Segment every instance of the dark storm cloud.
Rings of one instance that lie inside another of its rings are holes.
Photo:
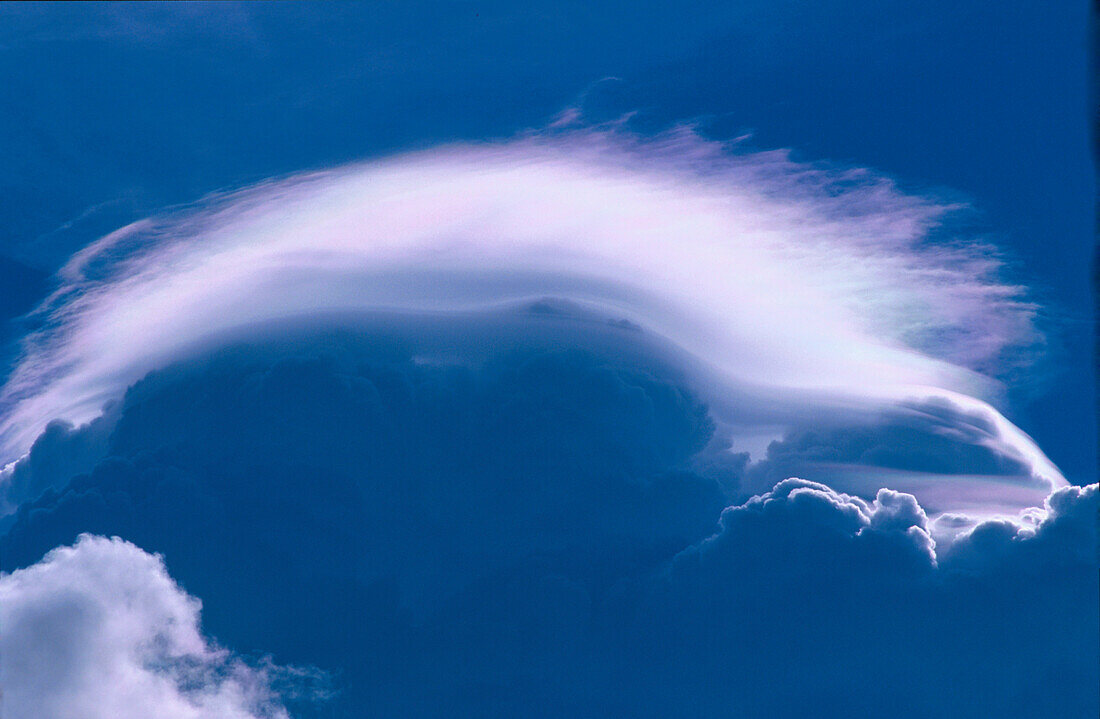
[[[708,441],[713,427],[704,407],[677,385],[579,353],[526,353],[479,368],[395,361],[363,365],[350,358],[265,360],[227,356],[195,368],[178,368],[150,376],[127,393],[103,460],[92,472],[24,507],[3,542],[6,565],[22,566],[81,531],[121,535],[187,564],[246,565],[259,582],[274,583],[287,571],[327,573],[363,583],[394,579],[408,605],[417,611],[478,573],[503,567],[532,554],[571,551],[580,556],[619,551],[665,557],[709,533],[726,498],[717,482],[687,473],[690,458]],[[269,544],[288,544],[295,550],[272,557]]]
[[[248,346],[152,374],[129,391],[96,468],[22,507],[0,544],[6,569],[34,565],[49,548],[73,542],[79,532],[118,535],[163,556],[174,579],[204,601],[203,628],[238,652],[271,651],[277,661],[333,671],[340,692],[321,708],[303,703],[296,714],[604,716],[796,716],[813,706],[818,715],[968,716],[987,709],[1000,716],[1085,716],[1097,706],[1096,488],[1056,490],[1044,515],[1018,522],[966,520],[951,544],[935,546],[924,510],[911,495],[883,489],[870,502],[806,480],[783,480],[769,492],[723,510],[745,458],[708,450],[713,428],[705,408],[672,377],[615,354],[533,348],[481,363],[431,362],[378,339],[366,344],[332,335],[327,340]],[[84,432],[58,429],[37,462]]]
[[[771,492],[724,511],[718,535],[678,555],[662,578],[638,592],[633,617],[621,625],[630,653],[648,652],[661,679],[651,716],[800,716],[811,706],[814,716],[1089,716],[1097,710],[1098,623],[1095,611],[1097,489],[1069,487],[1051,495],[1048,518],[1028,529],[1002,521],[984,522],[937,557],[930,552],[926,519],[912,497],[883,490],[872,504],[815,483],[786,479]],[[682,706],[686,696],[692,697],[692,709]]]
[[[106,455],[109,435],[117,419],[117,413],[109,407],[104,414],[77,430],[71,424],[60,421],[51,423],[36,440],[27,455],[13,465],[10,475],[10,480],[4,487],[3,501],[7,512],[12,512],[23,503],[36,499],[48,489],[61,490],[73,476],[88,472]]]

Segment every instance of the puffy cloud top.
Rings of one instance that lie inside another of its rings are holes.
[[[200,603],[171,580],[160,557],[150,555],[123,540],[84,536],[73,546],[54,549],[39,563],[0,577],[0,623],[4,628],[0,646],[0,681],[4,690],[4,714],[11,719],[146,719],[153,716],[168,719],[286,719],[288,715],[274,692],[267,671],[246,664],[204,637],[199,624]]]
[[[255,345],[153,374],[130,390],[91,469],[21,507],[0,542],[5,564],[32,586],[59,586],[33,577],[63,557],[109,547],[159,578],[149,586],[174,587],[159,561],[124,543],[90,539],[42,559],[51,547],[74,542],[81,531],[121,536],[164,556],[171,573],[205,601],[204,626],[238,652],[272,652],[277,661],[331,670],[341,691],[322,708],[303,706],[297,714],[435,716],[444,713],[550,716],[799,716],[811,705],[822,715],[966,716],[988,711],[1001,716],[1086,716],[1098,709],[1096,486],[1058,489],[1045,506],[1012,519],[948,516],[951,531],[940,531],[913,495],[883,488],[868,500],[815,481],[785,478],[760,495],[734,500],[746,464],[712,448],[713,425],[699,399],[670,376],[583,352],[529,351],[478,365],[418,362],[380,346],[376,337],[370,358],[330,341],[328,359],[316,359],[316,342],[267,354]],[[195,699],[175,674],[147,676],[154,701],[216,701],[267,696],[275,712],[276,682],[202,642],[194,602],[177,589],[166,609],[129,611],[104,594],[124,625],[174,615],[185,629],[171,651],[223,668]],[[41,446],[67,458],[66,441],[86,448],[75,429]],[[80,694],[80,674],[57,678],[62,689]],[[38,691],[30,674],[23,674],[26,697]]]

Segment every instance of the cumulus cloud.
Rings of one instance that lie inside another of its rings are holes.
[[[265,360],[257,349],[228,351],[204,362],[165,369],[135,386],[123,401],[103,459],[89,472],[21,507],[0,546],[8,562],[21,566],[83,531],[124,536],[166,555],[184,582],[204,597],[225,588],[210,576],[254,581],[266,598],[245,623],[234,622],[233,631],[257,630],[234,643],[271,648],[324,641],[309,625],[283,629],[274,645],[263,641],[263,630],[274,631],[286,612],[305,613],[327,589],[347,596],[349,612],[364,612],[338,583],[347,580],[366,586],[391,580],[404,609],[423,614],[468,582],[534,554],[567,552],[604,563],[620,552],[640,558],[666,556],[710,533],[727,496],[718,477],[691,475],[692,458],[714,432],[704,405],[682,386],[639,369],[578,352],[525,350],[484,366],[422,364],[409,358],[365,361],[357,342],[339,352],[339,340],[329,340],[329,358],[314,358],[315,339],[304,357],[282,350]],[[210,608],[209,618],[217,627],[224,607],[249,602],[254,589]]]
[[[1097,487],[1070,487],[1055,492],[1042,516],[977,522],[947,547],[935,546],[925,514],[912,496],[883,489],[871,503],[806,480],[788,479],[764,494],[724,510],[718,534],[680,553],[655,581],[623,591],[617,628],[625,653],[644,655],[660,678],[647,715],[802,716],[809,705],[818,716],[1090,716],[1100,708],[1100,625],[1095,610],[1097,590],[1096,543]],[[695,703],[690,711],[680,709],[686,695]]]
[[[200,602],[183,591],[169,576],[161,559],[121,540],[85,535],[74,545],[53,550],[37,564],[0,576],[0,623],[4,628],[0,646],[0,681],[3,687],[4,716],[13,719],[143,719],[154,716],[169,719],[286,719],[288,715],[272,686],[272,678],[264,668],[249,666],[206,638],[199,627]]]
[[[1005,517],[979,522],[967,522],[964,516],[961,524],[965,527],[942,552],[949,567],[986,571],[994,567],[1013,571],[1017,564],[1027,566],[1039,558],[1048,563],[1085,564],[1096,561],[1100,546],[1097,542],[1098,495],[1098,484],[1083,487],[1071,486],[1056,490],[1045,499],[1043,508],[1024,512],[1018,517]]]
[[[49,489],[61,489],[74,476],[91,470],[107,451],[109,433],[113,429],[117,416],[109,407],[102,415],[79,429],[64,421],[51,422],[35,441],[29,452],[8,470],[6,480],[2,485],[3,493],[0,503],[4,506],[0,510],[9,513],[23,503],[37,498]]]
[[[1002,281],[996,253],[981,243],[945,235],[942,222],[955,206],[906,194],[875,173],[797,163],[781,152],[739,153],[681,131],[645,141],[617,132],[579,130],[538,132],[506,142],[446,147],[276,181],[206,200],[189,209],[125,227],[78,253],[61,272],[59,289],[37,312],[43,328],[26,339],[23,356],[2,392],[0,434],[8,461],[18,459],[51,420],[86,423],[146,372],[277,319],[335,311],[466,312],[545,296],[562,298],[597,315],[668,339],[730,442],[819,418],[857,415],[867,418],[899,403],[949,400],[991,427],[983,443],[989,451],[1028,465],[1026,474],[1054,487],[1066,482],[1040,450],[990,404],[1001,392],[994,377],[1040,339],[1023,288]]]
[[[989,709],[1001,716],[1089,716],[1097,709],[1096,487],[1065,487],[1025,515],[991,519],[953,514],[945,533],[912,494],[882,489],[866,498],[809,480],[785,479],[745,501],[731,501],[744,462],[698,461],[716,429],[700,400],[656,364],[644,371],[639,358],[532,347],[480,364],[424,361],[424,345],[401,346],[403,334],[358,336],[359,319],[329,329],[228,348],[214,356],[157,371],[132,388],[120,405],[104,454],[93,470],[21,507],[0,545],[7,566],[35,566],[45,552],[85,531],[122,536],[164,556],[174,577],[207,602],[202,625],[231,647],[269,649],[280,662],[318,666],[339,675],[335,713],[410,716],[521,714],[529,716],[799,716],[811,705],[823,715],[965,716]],[[538,316],[552,325],[577,323],[554,307],[540,306]],[[477,345],[486,330],[475,322],[455,331]]]
[[[824,716],[1095,716],[1097,708],[1096,487],[1071,487],[1036,445],[995,408],[1000,374],[1039,340],[1025,291],[1002,280],[994,251],[943,233],[949,205],[908,195],[873,173],[798,164],[782,153],[738,153],[681,132],[650,140],[584,130],[553,130],[499,143],[441,148],[267,183],[124,228],[78,253],[64,269],[1,396],[4,500],[2,598],[6,709],[86,716],[85,706],[166,716],[284,716],[290,703],[277,667],[244,663],[203,636],[195,601],[167,575],[207,601],[202,628],[235,649],[335,671],[342,690],[332,710],[354,716],[803,716],[808,705]]]

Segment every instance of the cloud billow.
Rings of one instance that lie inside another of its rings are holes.
[[[84,535],[71,547],[59,547],[33,566],[0,576],[0,618],[4,626],[0,672],[3,679],[5,716],[14,719],[77,717],[85,719],[140,719],[151,716],[185,719],[287,719],[289,715],[275,687],[295,678],[293,669],[249,664],[209,641],[202,633],[199,621],[200,604],[171,580],[162,561],[121,540]],[[300,672],[303,687],[312,673]]]
[[[931,552],[926,518],[912,497],[883,490],[872,504],[805,480],[786,480],[764,495],[724,511],[720,533],[678,555],[661,577],[631,598],[633,614],[620,625],[629,652],[648,652],[665,682],[658,689],[652,716],[708,715],[799,716],[812,706],[816,715],[967,716],[977,713],[1001,716],[1087,716],[1096,710],[1098,623],[1095,615],[1097,487],[1061,489],[1050,498],[1051,515],[1029,530],[1006,522],[986,522],[945,550]],[[699,702],[687,711],[680,705],[689,694]]]
[[[481,714],[551,716],[793,716],[814,705],[823,717],[885,712],[899,716],[963,716],[993,706],[1002,716],[1072,715],[1095,708],[1097,623],[1089,598],[1095,594],[1096,488],[1068,487],[1052,494],[1042,517],[981,522],[942,542],[914,496],[884,489],[868,500],[807,480],[789,479],[746,501],[737,500],[740,465],[699,462],[716,430],[703,404],[674,378],[614,355],[556,349],[527,351],[481,363],[431,363],[339,333],[337,340],[245,345],[151,374],[127,393],[95,468],[22,507],[0,544],[6,567],[39,567],[44,553],[87,532],[119,536],[162,555],[173,577],[204,602],[203,629],[242,653],[270,652],[279,663],[318,667],[334,676],[336,694],[296,708],[296,716]],[[1048,690],[1053,677],[1067,677],[1061,692]]]
[[[1007,378],[1042,340],[1026,290],[1004,280],[996,252],[975,240],[943,237],[951,205],[906,194],[874,172],[796,163],[785,152],[741,153],[681,131],[643,140],[616,131],[553,129],[502,142],[440,148],[260,184],[126,227],[82,250],[64,267],[0,396],[1,590],[4,594],[3,676],[8,711],[52,719],[122,709],[168,716],[742,716],[1095,716],[1099,705],[1095,486],[1072,486],[1031,440],[996,408]],[[52,671],[29,671],[22,657],[38,657]]]

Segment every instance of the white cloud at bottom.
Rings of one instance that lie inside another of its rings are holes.
[[[55,549],[35,565],[0,576],[0,681],[3,687],[3,710],[5,719],[245,719],[289,717],[271,686],[270,669],[252,667],[205,638],[200,627],[201,603],[178,586],[169,575],[161,558],[122,540],[83,535],[74,546]]]

